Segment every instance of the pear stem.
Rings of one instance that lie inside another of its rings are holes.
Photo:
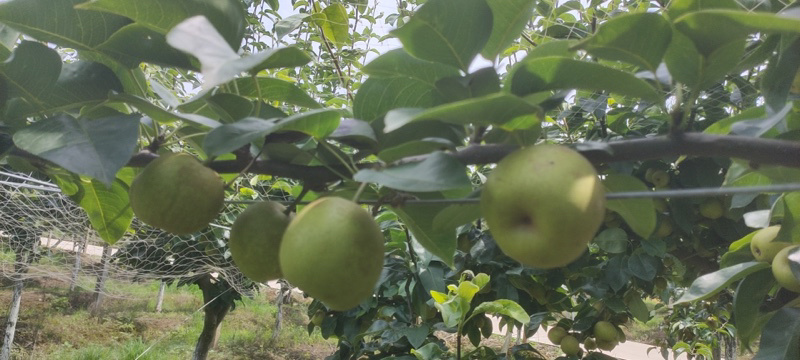
[[[356,192],[352,199],[352,201],[357,203],[367,185],[367,183],[366,182],[362,182]]]

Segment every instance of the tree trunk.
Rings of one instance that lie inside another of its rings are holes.
[[[104,285],[106,281],[108,275],[109,267],[109,263],[111,255],[112,248],[107,244],[103,244],[103,251],[101,261],[102,270],[97,279],[94,291],[94,300],[91,311],[90,311],[93,316],[97,316],[100,311],[104,297],[103,290],[104,292]]]
[[[203,329],[198,339],[193,355],[192,360],[207,360],[208,352],[216,346],[222,321],[230,309],[230,304],[221,299],[217,298],[223,291],[217,285],[210,274],[206,274],[196,281],[202,292],[205,305],[204,312],[204,322]]]
[[[161,313],[162,311],[165,292],[166,286],[166,282],[162,280],[160,284],[159,290],[158,292],[156,306],[155,310],[157,313]]]
[[[18,320],[22,294],[24,285],[24,275],[27,271],[34,258],[39,239],[37,237],[28,244],[28,248],[21,246],[15,250],[15,273],[13,276],[13,286],[12,297],[4,335],[4,340],[0,352],[0,360],[9,360],[11,356],[16,327]],[[32,240],[27,238],[23,240]]]
[[[282,326],[282,308],[285,303],[288,303],[287,297],[291,298],[291,287],[286,280],[279,280],[280,287],[278,296],[276,300],[277,305],[276,318],[274,329],[273,333],[271,337],[270,342],[274,342],[278,337],[280,333]]]
[[[91,230],[87,230],[86,235],[82,240],[77,241],[77,248],[75,252],[75,260],[72,273],[69,292],[73,292],[77,286],[78,278],[79,272],[80,274],[82,256],[88,242],[88,238]]]
[[[11,351],[13,344],[15,333],[21,302],[21,298],[24,284],[21,277],[14,281],[11,303],[8,317],[6,323],[5,334],[3,344],[0,350],[0,360],[9,360],[11,355]]]

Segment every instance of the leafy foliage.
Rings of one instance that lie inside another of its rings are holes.
[[[748,247],[753,229],[781,223],[781,241],[800,243],[800,195],[738,194],[732,196],[611,199],[603,226],[584,255],[566,268],[551,270],[525,268],[500,253],[472,201],[493,165],[514,148],[545,142],[572,145],[596,164],[610,193],[675,189],[679,195],[694,188],[767,185],[799,181],[797,154],[800,124],[795,80],[799,65],[800,23],[797,6],[774,2],[744,7],[733,1],[597,2],[510,0],[419,0],[398,2],[395,13],[383,14],[366,1],[292,1],[292,10],[280,9],[277,1],[200,0],[160,1],[9,0],[1,4],[0,97],[0,155],[7,164],[47,173],[89,213],[90,221],[108,243],[116,242],[133,223],[126,192],[134,173],[164,150],[194,153],[230,182],[228,199],[264,199],[278,192],[297,201],[332,195],[370,200],[387,242],[384,272],[373,297],[349,312],[332,312],[316,301],[309,315],[323,314],[321,335],[340,339],[334,359],[359,358],[430,359],[451,356],[436,331],[464,334],[476,347],[470,358],[505,357],[479,344],[490,333],[484,313],[500,314],[508,326],[523,325],[527,334],[555,321],[583,341],[599,320],[619,325],[651,318],[643,298],[657,298],[666,303],[678,299],[665,345],[693,355],[712,356],[717,336],[695,332],[687,318],[706,312],[726,338],[737,336],[746,348],[761,333],[759,357],[794,356],[798,334],[795,294],[776,285],[765,263],[755,263]],[[398,39],[403,48],[381,53],[371,46],[388,36]],[[789,318],[791,334],[779,332],[776,319]],[[381,22],[398,27],[386,36],[375,29]],[[223,243],[214,259],[228,262]],[[800,272],[797,256],[788,259],[796,274]],[[221,214],[227,223],[236,218],[234,212]],[[180,254],[189,260],[206,254]],[[582,356],[601,356],[587,349]]]

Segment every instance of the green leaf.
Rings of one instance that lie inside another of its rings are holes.
[[[125,234],[133,219],[133,211],[129,205],[128,192],[128,187],[122,180],[115,180],[108,186],[96,180],[81,177],[79,192],[72,197],[87,213],[90,223],[97,233],[106,243],[113,245]]]
[[[77,119],[64,114],[38,121],[14,134],[13,141],[21,149],[52,162],[74,173],[86,175],[99,180],[110,187],[118,171],[127,164],[135,150],[139,134],[139,116],[133,115],[117,116],[93,120]]]
[[[4,24],[0,24],[0,61],[6,60],[11,54],[14,47],[17,43],[21,34],[19,32]]]
[[[634,317],[638,320],[642,322],[646,322],[650,320],[650,312],[647,306],[639,295],[634,292],[630,292],[628,296],[625,297],[625,302],[628,309]]]
[[[513,94],[521,96],[543,91],[565,89],[576,89],[600,91],[605,90],[622,95],[629,96],[655,102],[662,102],[662,97],[657,91],[643,80],[636,78],[633,74],[604,65],[559,57],[538,57],[520,62],[508,77],[508,86]]]
[[[648,198],[640,198],[638,199],[621,199],[609,200],[605,203],[607,208],[619,214],[631,228],[635,233],[645,238],[649,237],[656,228],[657,221],[655,205],[652,199]],[[630,191],[649,191],[648,187],[637,178],[629,175],[615,174],[609,174],[603,182],[605,188],[607,193]]]
[[[248,116],[250,116],[253,111],[254,106],[251,101],[243,97],[234,94],[219,92],[207,98],[206,101],[209,107],[220,116],[223,123],[230,123]]]
[[[372,149],[378,146],[377,138],[373,129],[367,122],[361,120],[349,118],[343,118],[334,132],[330,134],[329,138],[359,149]]]
[[[0,76],[8,85],[9,97],[21,97],[34,102],[40,101],[53,87],[58,79],[62,65],[61,58],[57,52],[43,44],[30,41],[23,41],[14,49],[13,56],[0,65]]]
[[[737,331],[737,335],[743,343],[749,345],[754,339],[756,334],[758,319],[764,315],[759,310],[760,306],[769,292],[775,284],[775,281],[771,269],[763,269],[744,278],[737,287],[733,302],[734,308],[734,318]]]
[[[787,14],[777,14],[762,12],[748,12],[739,10],[723,9],[710,9],[687,13],[675,19],[674,26],[680,31],[687,35],[696,45],[698,50],[704,54],[709,54],[718,48],[731,42],[745,39],[751,33],[777,33],[796,34],[800,33],[800,18]]]
[[[418,59],[411,56],[402,49],[388,51],[365,66],[362,71],[371,76],[359,87],[354,100],[353,113],[356,118],[371,122],[383,117],[389,110],[402,107],[412,107],[425,108],[440,104],[445,96],[436,88],[436,80],[446,77],[458,75],[458,70],[450,66]]]
[[[603,250],[610,253],[623,253],[627,250],[628,242],[628,237],[624,230],[617,228],[610,228],[602,231],[595,237],[594,242]]]
[[[146,99],[126,93],[110,94],[109,100],[114,101],[118,101],[133,106],[140,112],[148,116],[154,120],[161,123],[169,123],[178,120],[183,120],[204,127],[216,128],[222,124],[214,120],[195,114],[185,114],[177,112],[173,112],[162,108],[152,103]]]
[[[333,3],[322,10],[321,15],[325,15],[320,18],[315,17],[319,14],[316,14],[312,17],[319,27],[320,26],[326,38],[338,48],[340,49],[345,45],[350,44],[349,23],[349,19],[346,8],[340,3]]]
[[[455,150],[455,145],[449,139],[435,138],[424,138],[420,140],[412,140],[396,146],[380,151],[377,155],[380,159],[387,163],[390,163],[405,157],[430,153],[439,150]]]
[[[12,119],[38,114],[76,108],[106,100],[111,91],[122,91],[122,86],[119,80],[109,68],[99,63],[84,61],[76,61],[63,64],[60,75],[54,86],[36,99],[30,99],[24,104],[19,104],[20,106],[9,110],[6,117]]]
[[[794,77],[785,75],[790,74],[796,74],[800,69],[800,37],[798,37],[770,59],[769,64],[761,82],[762,93],[765,99],[766,104],[773,112],[777,112],[786,105],[792,85]],[[798,19],[798,26],[800,26],[800,19]]]
[[[768,268],[770,264],[763,262],[757,262],[756,261],[739,264],[704,275],[694,280],[691,286],[675,304],[676,305],[709,298],[718,292],[726,288],[732,283],[762,269]]]
[[[421,6],[406,24],[390,33],[395,36],[403,43],[404,49],[412,55],[421,59],[438,62],[451,65],[466,71],[473,59],[486,44],[492,31],[493,21],[492,12],[485,0],[462,0],[458,1],[442,0],[429,0]]]
[[[268,77],[247,77],[234,80],[231,86],[237,89],[239,95],[262,100],[276,101],[309,108],[321,108],[322,106],[318,103],[302,89],[291,82],[279,79]]]
[[[340,112],[333,109],[321,109],[297,114],[281,119],[266,120],[253,117],[247,117],[234,123],[223,125],[214,129],[206,136],[203,146],[204,151],[211,156],[218,156],[232,151],[255,140],[280,130],[292,130],[302,132],[317,138],[323,138],[333,132],[337,127],[341,118]]]
[[[603,273],[604,279],[614,291],[618,291],[628,284],[631,277],[630,271],[628,269],[627,256],[621,255],[617,255],[609,259]]]
[[[531,19],[536,1],[530,0],[485,0],[492,12],[493,17],[491,34],[481,53],[487,59],[494,59],[497,55],[501,53],[519,37],[525,26]]]
[[[515,301],[506,299],[500,299],[492,301],[484,302],[478,305],[473,311],[471,317],[484,313],[494,314],[508,317],[525,325],[530,321],[530,317],[524,309]]]
[[[783,197],[783,217],[780,230],[774,241],[793,242],[798,242],[797,239],[800,239],[800,192],[791,192],[785,194]]]
[[[722,80],[727,73],[736,67],[745,51],[745,42],[742,38],[738,41],[732,41],[704,54],[700,53],[694,43],[683,33],[675,31],[672,36],[672,40],[664,58],[665,63],[674,79],[696,90],[705,89]]]
[[[629,258],[628,265],[630,271],[632,275],[646,281],[652,281],[655,277],[658,271],[661,266],[661,262],[657,258],[637,249]]]
[[[75,5],[86,0],[14,0],[0,3],[0,22],[12,27],[39,40],[77,49],[86,50],[92,49],[106,41],[111,35],[124,26],[130,24],[131,20],[122,16],[91,11],[75,9]]]
[[[612,18],[599,27],[595,34],[575,46],[576,49],[582,49],[599,58],[616,61],[623,61],[653,72],[657,69],[670,43],[672,28],[670,23],[662,16],[656,13],[637,13],[617,16]],[[642,34],[649,34],[643,37]]]
[[[398,216],[414,237],[425,249],[442,260],[449,266],[453,267],[453,258],[456,252],[457,238],[456,227],[475,219],[471,217],[480,211],[478,205],[435,205],[431,204],[419,205],[410,204],[391,208]],[[454,216],[453,214],[459,211],[472,215],[461,214]]]
[[[532,124],[539,124],[541,109],[514,95],[502,93],[496,93],[477,98],[472,98],[442,105],[422,111],[412,111],[402,108],[389,111],[384,121],[385,125],[384,131],[388,133],[412,122],[430,120],[437,120],[448,123],[463,125],[470,124],[493,125],[500,125],[519,117],[526,116],[530,118]]]
[[[471,187],[471,183],[466,173],[465,166],[453,157],[441,152],[434,152],[422,161],[403,164],[382,169],[363,169],[357,172],[353,177],[355,181],[374,183],[391,188],[411,192],[430,192],[457,189]]]
[[[800,358],[800,309],[792,307],[787,307],[779,310],[775,314],[765,325],[761,335],[761,340],[759,344],[759,350],[753,360],[792,359],[796,359]]]
[[[120,15],[131,19],[160,33],[165,34],[185,19],[198,15],[203,15],[212,23],[232,49],[238,49],[241,44],[247,24],[245,12],[240,1],[234,0],[172,0],[168,1],[156,0],[139,0],[135,1],[121,0],[94,0],[86,2],[85,0],[74,0],[73,2],[84,2],[75,8],[100,11]]]
[[[117,31],[107,40],[93,50],[111,58],[128,68],[134,68],[142,62],[147,62],[167,66],[172,66],[186,69],[195,70],[190,58],[167,44],[165,36],[141,24],[134,23],[123,27]]]
[[[299,28],[304,20],[312,14],[301,13],[299,14],[294,14],[282,19],[275,24],[275,32],[279,40],[286,35]]]

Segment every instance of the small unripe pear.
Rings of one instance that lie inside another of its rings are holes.
[[[796,249],[800,248],[800,245],[795,245],[786,247],[777,253],[772,262],[772,271],[775,278],[779,285],[786,289],[796,293],[800,293],[800,281],[794,275],[791,269],[788,257],[790,252]]]
[[[238,215],[230,231],[229,247],[232,259],[241,272],[255,282],[264,282],[282,277],[279,260],[279,251],[282,237],[286,228],[290,222],[291,217],[285,214],[286,208],[277,202],[265,201],[250,205],[245,211]]]
[[[617,341],[618,337],[617,330],[615,326],[611,323],[607,321],[598,321],[593,328],[593,334],[597,340],[610,341]]]
[[[618,345],[618,341],[609,341],[601,340],[597,339],[596,342],[597,348],[607,351],[611,351]]]
[[[567,331],[564,329],[558,326],[557,326],[550,329],[547,334],[548,339],[555,345],[559,345],[564,337],[568,335]]]
[[[792,245],[791,243],[774,241],[780,230],[781,226],[771,226],[757,231],[753,236],[750,243],[751,251],[757,261],[772,262],[777,253],[784,248]]]
[[[566,335],[561,341],[560,346],[563,352],[567,355],[572,356],[577,355],[580,351],[580,342],[575,337],[571,335]]]
[[[717,219],[723,216],[725,212],[723,205],[718,199],[712,198],[713,199],[708,199],[699,205],[699,211],[701,215],[709,219]]]
[[[669,183],[670,179],[670,175],[666,172],[662,170],[655,170],[651,175],[651,181],[655,187],[660,188],[666,187]]]

